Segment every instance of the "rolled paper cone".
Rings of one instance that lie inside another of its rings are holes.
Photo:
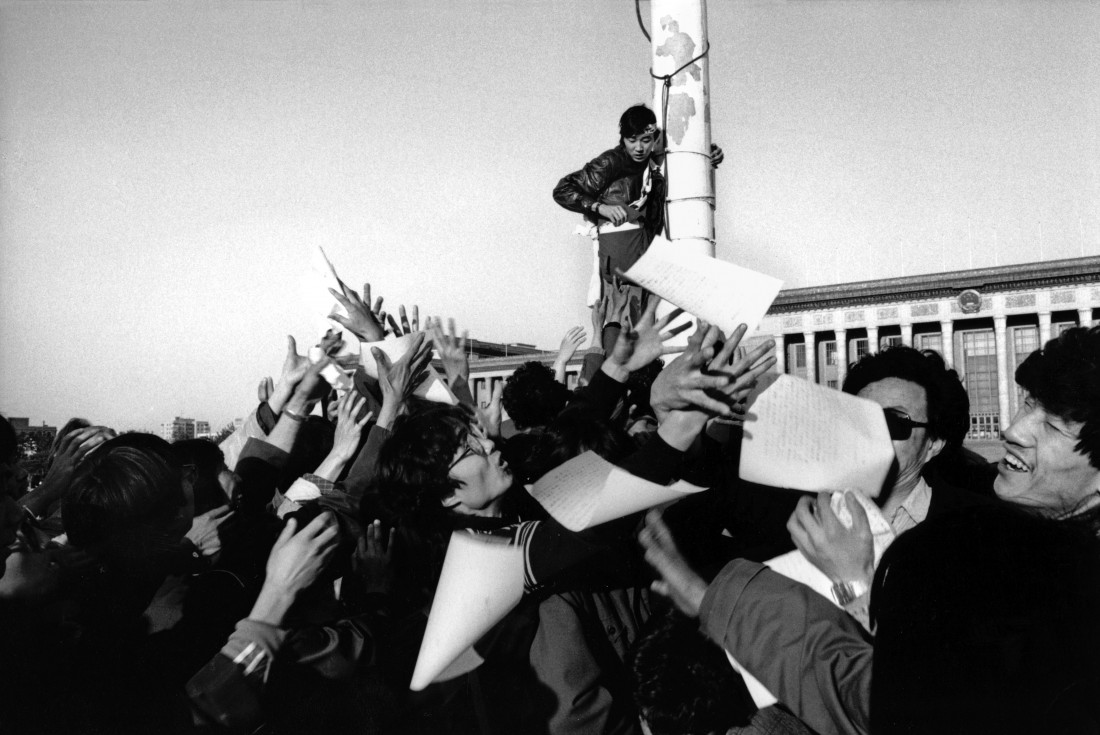
[[[410,686],[412,691],[420,691],[441,677],[455,661],[519,603],[523,594],[523,552],[519,548],[475,536],[465,532],[454,532],[451,538]]]

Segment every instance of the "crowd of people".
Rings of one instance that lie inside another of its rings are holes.
[[[961,446],[970,421],[967,393],[937,354],[898,346],[865,357],[849,369],[843,390],[882,405],[897,459],[876,502],[898,538],[876,564],[865,510],[849,497],[850,524],[842,523],[825,493],[815,495],[743,482],[738,473],[744,401],[760,376],[775,368],[771,341],[745,350],[743,328],[728,336],[698,320],[685,350],[669,360],[672,314],[658,319],[653,298],[635,323],[610,323],[595,332],[578,389],[567,389],[562,368],[586,338],[578,329],[565,334],[556,370],[534,361],[517,370],[485,407],[473,402],[464,340],[437,320],[389,319],[341,283],[342,324],[376,360],[377,379],[359,369],[341,391],[324,377],[343,341],[332,331],[304,356],[291,337],[279,379],[260,379],[256,409],[220,446],[205,440],[167,441],[74,419],[59,431],[45,479],[29,488],[10,423],[0,423],[3,459],[2,724],[4,732],[104,733],[212,731],[406,733],[692,733],[1098,732],[1100,584],[1100,327],[1070,329],[1025,360],[1016,377],[1027,398],[1005,434],[1005,458],[992,467]],[[523,549],[524,599],[473,646],[478,664],[415,693],[408,687],[449,542],[455,532]],[[640,478],[663,485],[683,478],[705,489],[644,518],[636,513],[583,531],[570,531],[546,512],[524,487],[588,450]],[[834,582],[832,601],[760,563],[795,547]],[[433,403],[414,394],[434,359],[455,401]],[[776,697],[778,703],[760,708],[726,651]],[[395,360],[373,345],[397,334],[410,336],[409,350]]]
[[[421,326],[415,309],[386,317],[369,293],[338,284],[339,325],[303,354],[291,337],[278,379],[260,377],[254,411],[228,439],[174,441],[74,418],[58,432],[44,479],[30,488],[12,425],[0,419],[0,694],[0,731],[7,733],[394,733],[730,735],[734,733],[1100,733],[1100,327],[1069,329],[1026,358],[1015,375],[1026,399],[1004,434],[1004,458],[991,465],[962,446],[970,423],[967,392],[938,354],[901,346],[868,355],[849,368],[842,390],[881,405],[896,458],[875,502],[897,539],[877,559],[867,513],[849,492],[843,521],[829,492],[814,494],[746,482],[738,472],[747,400],[761,377],[775,369],[774,342],[743,347],[744,325],[729,335],[696,318],[686,347],[671,347],[678,310],[658,319],[658,300],[617,281],[618,266],[648,246],[661,214],[645,202],[661,190],[650,161],[656,120],[628,110],[619,147],[558,186],[558,200],[613,226],[599,231],[603,286],[578,388],[567,388],[565,366],[588,338],[579,327],[566,333],[555,366],[526,363],[482,406],[473,400],[465,339],[435,318]],[[522,549],[523,599],[475,643],[463,666],[416,692],[409,687],[430,614],[446,558],[455,536]],[[587,451],[652,484],[685,480],[703,489],[667,506],[574,531],[545,510],[527,488]],[[796,549],[830,580],[832,600],[770,569],[763,562]],[[375,368],[344,361],[345,334]],[[432,379],[444,382],[446,400],[427,400],[419,388]],[[398,356],[379,347],[397,335],[407,343]],[[621,205],[605,198],[621,179]]]

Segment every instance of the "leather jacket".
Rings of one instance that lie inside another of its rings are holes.
[[[652,157],[643,163],[633,162],[621,144],[595,157],[580,170],[567,175],[560,180],[553,192],[555,201],[565,209],[583,214],[590,221],[597,223],[608,221],[593,212],[593,204],[625,205],[640,197],[644,168],[651,165]],[[645,228],[652,236],[663,228],[666,187],[663,175],[655,168],[652,173],[651,187],[643,213]]]

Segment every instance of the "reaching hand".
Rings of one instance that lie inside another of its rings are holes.
[[[852,518],[852,528],[846,528],[834,512],[830,504],[832,494],[828,492],[818,493],[817,497],[807,496],[802,497],[786,525],[796,546],[808,560],[835,583],[862,581],[868,585],[874,576],[874,554],[873,539],[866,511],[849,490],[844,497]]]
[[[391,330],[395,336],[404,336],[419,331],[419,320],[418,305],[413,305],[411,315],[411,322],[404,305],[400,305],[398,314],[400,323],[394,320],[392,314],[385,317]]]
[[[655,321],[655,315],[660,299],[654,296],[634,328],[622,330],[616,343],[612,356],[630,372],[634,372],[643,368],[662,355],[679,352],[680,348],[673,346],[665,346],[665,342],[692,326],[689,322],[662,333],[662,329],[683,313],[683,309],[675,309],[660,319]],[[622,356],[627,358],[624,362]]]
[[[193,518],[191,528],[184,537],[192,542],[204,557],[212,556],[219,552],[222,546],[219,531],[220,526],[232,518],[235,514],[228,505],[223,505]]]
[[[448,320],[448,334],[444,333],[442,327],[442,319],[438,317],[429,321],[426,325],[444,368],[445,374],[450,382],[460,379],[468,381],[469,373],[469,363],[466,351],[467,345],[468,333],[465,329],[460,337],[457,336],[454,318]]]
[[[662,370],[651,387],[650,403],[660,418],[673,410],[698,409],[718,416],[727,416],[732,413],[727,404],[708,395],[707,391],[727,388],[732,379],[727,375],[711,375],[704,371],[713,358],[713,345],[719,333],[716,327],[700,322],[697,330],[688,343],[687,349]]]
[[[612,282],[604,284],[606,303],[604,317],[606,323],[615,322],[625,327],[629,316],[629,288],[623,286],[616,276]]]
[[[560,343],[559,350],[556,362],[564,365],[568,363],[573,357],[583,344],[587,336],[582,326],[576,326],[569,330],[565,335]]]
[[[274,380],[270,377],[264,377],[261,380],[257,388],[257,398],[259,403],[263,403],[268,402],[274,392]]]
[[[375,348],[371,349],[377,365],[378,379],[383,399],[377,424],[387,429],[403,407],[408,397],[423,380],[424,373],[431,359],[431,350],[422,333],[417,333],[409,350],[399,359],[392,363],[382,350]]]
[[[657,571],[661,579],[652,583],[652,590],[671,599],[679,610],[690,617],[698,617],[707,588],[707,584],[688,564],[679,551],[669,529],[662,519],[659,511],[651,510],[646,517],[646,525],[639,535],[639,540],[645,551],[645,560]]]
[[[603,351],[604,349],[602,338],[606,312],[606,303],[602,294],[600,298],[591,308],[591,312],[593,332],[591,346],[589,347]]]
[[[378,298],[373,311],[370,306],[370,284],[365,282],[362,299],[353,289],[348,287],[337,277],[340,288],[340,293],[330,287],[329,291],[348,313],[347,317],[332,313],[328,318],[354,333],[360,341],[369,342],[379,341],[385,338],[384,322],[380,320],[377,312],[381,311],[382,297]]]
[[[392,560],[396,534],[396,528],[391,528],[388,534],[383,533],[381,521],[376,520],[366,527],[364,536],[359,539],[356,553],[353,559],[353,570],[359,575],[366,593],[387,593],[391,587],[394,575]]]
[[[338,402],[337,407],[337,418],[332,450],[332,454],[336,454],[346,461],[355,455],[359,445],[363,430],[374,414],[369,411],[365,411],[366,399],[354,389],[345,392]]]
[[[265,586],[270,586],[285,595],[295,596],[316,581],[337,543],[338,527],[331,513],[325,512],[318,516],[297,533],[297,522],[293,518],[289,520],[271,550],[266,566]]]
[[[726,402],[738,413],[744,413],[744,401],[755,386],[758,378],[772,368],[777,363],[774,355],[775,341],[770,339],[747,351],[739,345],[747,330],[746,325],[740,324],[723,346],[722,350],[713,358],[708,367],[712,374],[725,374],[731,377],[731,382],[725,387],[716,392],[714,396]]]
[[[502,401],[504,381],[498,381],[493,386],[490,400],[487,409],[479,409],[478,413],[483,428],[487,436],[494,438],[501,436],[502,408]]]
[[[287,335],[287,352],[278,383],[287,385],[292,388],[301,380],[310,364],[308,356],[300,355],[297,350],[296,341],[292,335]]]

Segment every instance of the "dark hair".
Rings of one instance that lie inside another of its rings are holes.
[[[449,477],[449,469],[459,448],[472,427],[473,417],[463,406],[437,405],[398,418],[389,438],[380,449],[375,483],[385,507],[399,521],[411,521],[415,526],[425,521],[439,521],[448,513],[441,503],[458,488],[458,482]]]
[[[732,727],[748,725],[756,709],[742,678],[730,665],[722,649],[704,637],[698,627],[698,623],[676,613],[672,613],[658,622],[657,626],[638,641],[630,657],[634,699],[640,713],[654,735],[706,735],[725,732]]]
[[[657,120],[654,112],[644,105],[640,104],[627,109],[620,118],[619,124],[620,138],[624,139],[636,136],[642,133],[651,125],[656,125]]]
[[[98,547],[104,561],[139,566],[148,565],[160,552],[178,545],[180,538],[172,538],[170,533],[185,501],[180,473],[167,442],[154,435],[131,433],[107,441],[84,460],[77,470],[62,505],[64,527],[72,543],[79,547]]]
[[[565,386],[555,380],[553,372],[545,365],[536,361],[530,361],[521,365],[505,381],[502,398],[502,404],[517,429],[522,430],[546,425],[566,406],[570,393]]]
[[[523,467],[524,480],[532,482],[553,469],[586,451],[592,450],[609,462],[617,463],[635,449],[634,443],[626,432],[581,406],[576,406],[565,410],[539,434]]]
[[[932,438],[944,440],[946,450],[953,451],[961,446],[969,427],[969,398],[955,371],[947,368],[941,356],[932,350],[920,351],[900,344],[867,356],[850,366],[842,391],[855,395],[870,384],[889,378],[905,380],[921,386],[925,390],[928,407],[928,433]]]
[[[1069,329],[1046,343],[1042,350],[1032,352],[1017,369],[1015,376],[1017,383],[1026,390],[1048,411],[1066,420],[1082,423],[1076,450],[1088,457],[1092,467],[1100,468],[1100,326],[1089,328],[1080,327]]]
[[[78,417],[73,417],[66,422],[56,434],[49,450],[49,458],[51,462],[58,451],[61,443],[66,436],[73,432],[92,426],[91,422],[86,419]]]
[[[195,514],[198,515],[225,504],[228,500],[219,482],[219,474],[226,466],[223,451],[209,439],[186,439],[173,442],[171,446],[172,452],[180,466],[195,465],[196,477],[194,484],[194,497]]]

